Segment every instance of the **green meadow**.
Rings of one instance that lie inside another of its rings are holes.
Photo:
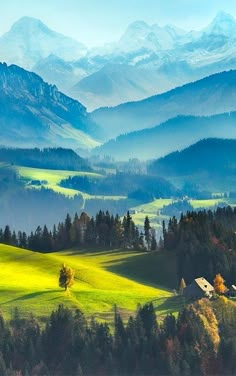
[[[15,169],[20,178],[24,180],[27,183],[29,183],[33,180],[38,180],[48,182],[42,185],[45,187],[54,190],[55,192],[64,194],[72,197],[81,192],[73,189],[64,188],[60,186],[61,180],[69,178],[71,176],[86,176],[90,178],[102,178],[104,177],[100,174],[88,172],[57,170],[44,169],[25,167],[19,166],[15,166]],[[88,198],[91,196],[83,192],[84,198]],[[30,184],[27,186],[32,187]]]
[[[81,194],[85,200],[96,199],[111,199],[115,200],[126,199],[126,196],[111,196],[91,195],[87,193],[78,190],[61,187],[60,184],[61,180],[69,178],[71,176],[86,176],[91,179],[102,179],[104,176],[100,174],[91,172],[75,171],[55,170],[34,168],[18,166],[13,166],[18,175],[26,184],[26,188],[39,188],[43,187],[51,189],[55,192],[63,194],[69,197],[73,197],[78,194]],[[46,181],[42,185],[38,186],[30,184],[32,180]]]
[[[161,228],[161,224],[163,220],[167,220],[170,218],[159,214],[159,210],[160,210],[166,205],[170,205],[173,201],[173,199],[157,199],[149,203],[136,206],[136,207],[132,208],[135,213],[136,214],[132,214],[132,217],[136,225],[143,226],[144,221],[146,216],[148,216],[152,226],[157,229]]]
[[[16,306],[23,316],[32,313],[42,321],[61,303],[72,308],[79,308],[89,317],[93,315],[99,319],[111,321],[113,316],[113,306],[117,305],[125,318],[135,311],[137,305],[152,301],[155,306],[158,315],[162,316],[169,312],[177,313],[180,301],[173,295],[172,288],[177,288],[177,280],[175,262],[171,254],[145,253],[119,250],[111,251],[87,252],[72,250],[57,253],[43,254],[0,244],[0,291],[0,308],[6,318],[10,317]],[[70,291],[66,292],[58,286],[59,270],[63,262],[75,270],[75,282]]]
[[[136,206],[131,209],[135,212],[131,215],[136,225],[143,226],[144,221],[146,216],[148,216],[152,226],[157,229],[162,227],[162,220],[168,221],[170,217],[160,214],[160,211],[163,207],[172,203],[174,199],[158,199],[146,204]],[[198,209],[202,208],[215,210],[216,206],[222,203],[227,203],[228,205],[235,206],[236,204],[236,200],[227,198],[211,198],[213,199],[197,200],[198,199],[188,201],[192,205],[193,209]]]

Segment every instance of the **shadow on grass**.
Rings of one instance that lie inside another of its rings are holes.
[[[101,250],[97,249],[81,250],[71,249],[66,252],[63,252],[62,255],[71,256],[80,256],[98,257],[100,256],[105,258],[110,256],[112,258],[101,262],[105,270],[109,271],[122,277],[128,278],[134,281],[154,287],[169,290],[176,289],[178,285],[177,269],[176,264],[176,258],[174,254],[170,252],[148,252],[117,249],[117,250],[106,249],[102,248]],[[111,256],[113,256],[118,256],[116,259]],[[133,251],[134,255],[131,255]]]
[[[131,254],[132,250],[125,250],[119,249],[115,250],[107,249],[107,251],[104,247],[99,250],[99,248],[94,249],[80,250],[75,249],[75,250],[72,249],[66,252],[63,252],[62,255],[70,256],[81,255],[87,255],[92,257],[92,256],[96,257],[97,256],[104,256],[121,255]],[[137,254],[138,250],[132,251]],[[144,252],[140,251],[140,254],[144,254]],[[60,255],[60,251],[58,254]]]
[[[126,258],[123,252],[124,257],[117,260],[112,260],[112,266],[110,261],[104,262],[105,269],[111,272],[119,275],[147,285],[168,290],[175,289],[178,283],[176,264],[176,260],[174,255],[170,253],[165,252],[161,253],[155,252],[150,253],[146,252],[142,252],[131,257]]]
[[[42,295],[49,294],[57,292],[61,292],[61,290],[57,289],[58,290],[40,291],[28,294],[23,295],[19,297],[8,301],[3,303],[0,304],[2,305],[12,303],[12,302],[26,300],[38,297]]]
[[[183,296],[172,296],[172,297],[165,298],[164,302],[162,298],[152,300],[152,302],[154,306],[154,308],[158,316],[158,311],[165,311],[165,314],[176,312],[179,312],[186,304],[185,300]],[[160,302],[160,304],[157,303]]]

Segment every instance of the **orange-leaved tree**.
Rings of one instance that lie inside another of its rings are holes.
[[[74,283],[74,276],[75,272],[69,267],[64,264],[63,264],[60,270],[59,277],[59,285],[60,287],[65,289],[66,292]]]
[[[227,288],[224,283],[225,283],[225,281],[221,275],[222,274],[218,274],[215,276],[214,283],[214,288],[216,293],[218,294],[222,294],[226,292],[227,290]]]

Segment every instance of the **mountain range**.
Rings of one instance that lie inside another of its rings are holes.
[[[8,66],[5,63],[0,65],[0,99],[1,103],[0,114],[0,122],[1,144],[5,146],[34,147],[57,146],[76,149],[88,149],[99,144],[94,138],[99,132],[99,128],[92,121],[84,106],[76,101],[59,92],[55,85],[50,85],[44,82],[42,78],[15,65]]]
[[[183,116],[178,116],[163,123],[159,126],[125,134],[117,137],[92,150],[95,155],[108,155],[118,160],[126,160],[134,158],[145,160],[162,157],[171,152],[182,149],[204,138],[214,137],[223,138],[236,138],[236,112],[205,117]]]
[[[75,150],[92,150],[92,155],[109,155],[119,160],[126,160],[133,157],[145,160],[163,156],[173,151],[182,149],[203,138],[209,137],[236,138],[236,103],[235,99],[236,71],[224,72],[184,86],[140,102],[130,103],[110,109],[101,109],[89,114],[81,103],[61,93],[56,86],[47,84],[37,75],[14,65],[9,66],[0,63],[0,98],[1,102],[0,119],[1,144],[6,146],[23,147],[59,147],[71,148]],[[113,135],[118,137],[115,139],[108,139]],[[109,140],[102,145],[101,145],[102,140]],[[129,133],[133,128],[138,130]],[[153,124],[159,124],[153,127],[149,126]]]
[[[119,41],[97,48],[89,49],[79,42],[55,32],[50,29],[39,20],[28,17],[24,17],[16,22],[7,33],[0,38],[0,60],[12,64],[16,64],[26,69],[30,69],[41,76],[51,84],[56,84],[60,90],[80,101],[90,110],[103,106],[112,106],[129,101],[140,100],[166,91],[187,83],[224,70],[236,69],[236,21],[231,15],[220,12],[208,26],[201,30],[188,32],[177,28],[172,25],[161,27],[157,24],[149,25],[143,21],[137,21],[129,25]],[[130,75],[130,80],[126,78]]]
[[[93,120],[102,127],[105,135],[107,139],[114,138],[123,133],[126,133],[156,126],[166,121],[179,115],[194,116],[210,116],[227,112],[236,111],[236,70],[215,74],[195,82],[177,88],[163,94],[151,97],[142,101],[128,103],[111,108],[102,108],[97,110],[92,113]]]

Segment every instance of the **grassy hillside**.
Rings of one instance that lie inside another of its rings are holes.
[[[131,215],[136,225],[143,226],[144,222],[146,216],[148,216],[152,226],[153,227],[160,230],[162,227],[162,222],[163,220],[167,220],[170,218],[159,214],[159,210],[160,210],[166,205],[168,205],[174,200],[170,199],[158,199],[146,204],[139,205],[131,209],[136,213]]]
[[[176,273],[174,260],[165,255],[144,254],[139,252],[123,251],[109,251],[85,253],[73,250],[61,253],[47,254],[41,254],[4,245],[0,245],[1,292],[0,297],[0,308],[8,318],[16,305],[24,315],[32,312],[42,320],[47,315],[60,303],[73,307],[79,307],[89,316],[93,314],[101,319],[111,319],[114,304],[118,305],[125,317],[131,312],[135,310],[138,303],[144,303],[148,301],[154,301],[160,316],[170,311],[175,312],[178,308],[178,304],[173,304],[172,291],[159,286],[160,284],[176,288]],[[66,294],[58,285],[58,277],[60,266],[64,262],[75,270],[75,283],[70,292]]]
[[[60,186],[61,180],[68,178],[71,176],[85,176],[91,179],[102,179],[103,175],[96,173],[80,171],[74,171],[56,170],[46,169],[34,168],[19,166],[14,166],[13,168],[22,180],[24,180],[28,188],[39,188],[43,187],[51,189],[56,192],[63,194],[69,197],[73,197],[77,194],[81,194],[84,199],[111,199],[116,200],[125,199],[125,196],[110,196],[92,195],[73,189],[65,188]],[[35,180],[43,181],[40,186],[34,185],[30,183]]]
[[[43,184],[44,186],[53,190],[58,193],[62,193],[68,196],[73,196],[79,193],[77,190],[62,188],[59,184],[62,179],[66,179],[70,176],[87,176],[91,178],[102,178],[102,175],[94,173],[88,172],[79,172],[71,171],[57,170],[53,170],[34,168],[25,167],[19,166],[14,167],[21,178],[30,183],[33,180],[38,180],[42,181],[43,180],[48,183]]]

